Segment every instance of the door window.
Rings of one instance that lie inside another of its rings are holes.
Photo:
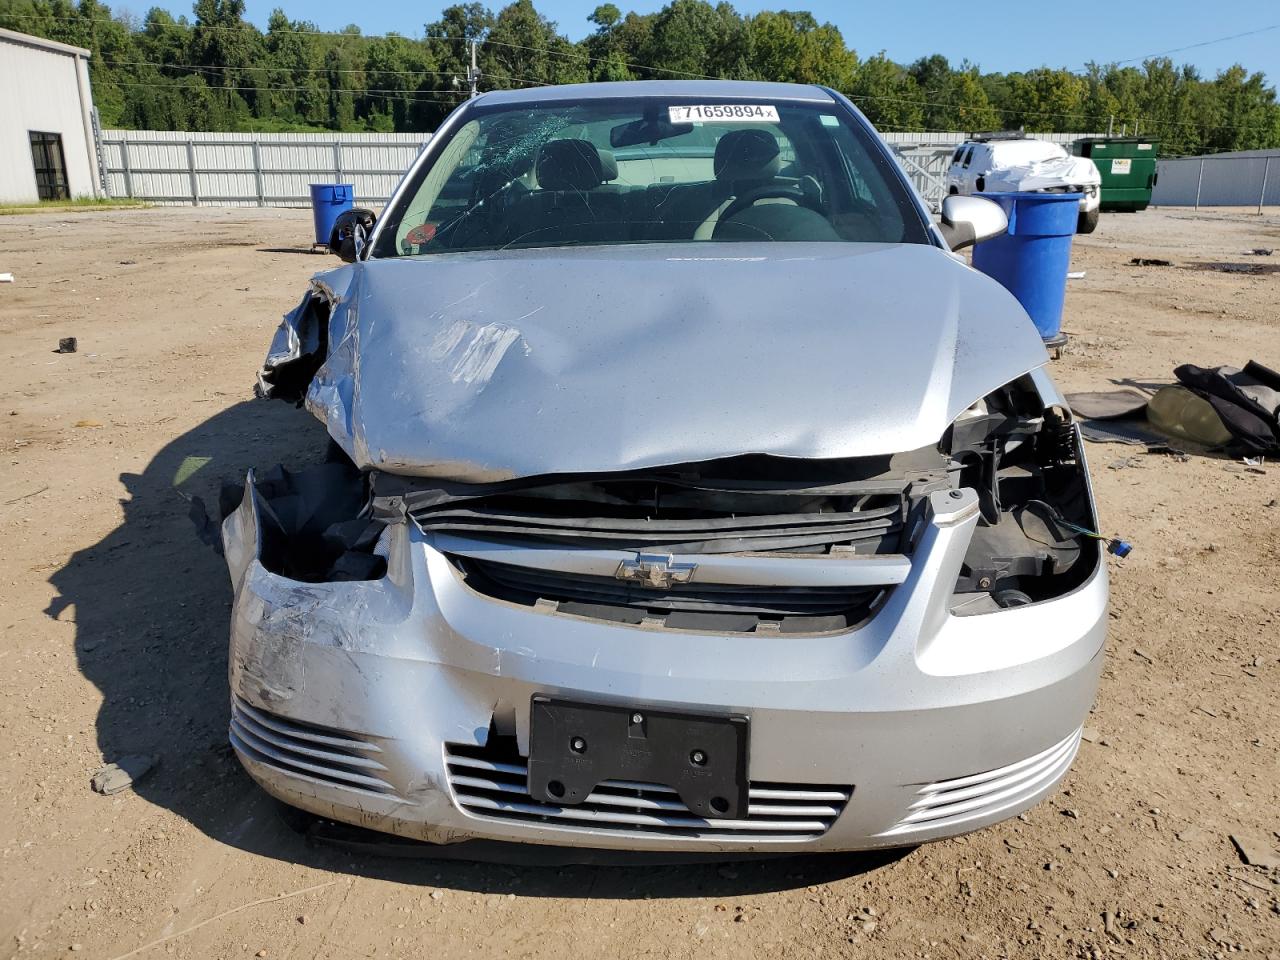
[[[30,131],[29,135],[39,200],[65,200],[70,198],[61,138],[60,134]]]

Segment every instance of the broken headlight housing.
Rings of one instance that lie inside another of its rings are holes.
[[[979,496],[980,514],[956,586],[955,613],[980,612],[1043,601],[1067,593],[1083,583],[1098,562],[1098,541],[1084,532],[1097,529],[1079,433],[1065,408],[1046,406],[1030,377],[1025,375],[988,395],[958,416],[940,442],[954,486],[973,488]]]

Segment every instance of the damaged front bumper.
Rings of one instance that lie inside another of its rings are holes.
[[[263,507],[251,481],[240,505],[224,522],[223,541],[235,592],[231,637],[232,744],[249,774],[270,793],[293,805],[336,820],[439,843],[478,838],[603,848],[716,852],[847,850],[907,845],[975,830],[1013,815],[1045,797],[1068,769],[1096,689],[1106,627],[1107,583],[1101,559],[1079,586],[1057,599],[977,615],[955,616],[952,595],[979,515],[979,498],[970,488],[932,493],[915,545],[882,606],[856,628],[811,635],[721,634],[607,622],[511,603],[472,591],[435,536],[407,522],[385,526],[374,552],[387,563],[380,579],[305,583],[272,573],[261,563]],[[532,799],[523,786],[531,699],[537,693],[590,702],[750,717],[750,811],[734,821],[693,817],[670,793],[637,784],[606,784],[583,805],[556,807]]]

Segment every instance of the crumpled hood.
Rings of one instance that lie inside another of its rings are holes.
[[[985,177],[987,192],[1032,191],[1058,186],[1080,186],[1099,185],[1101,180],[1100,173],[1091,158],[1067,155],[1062,157],[1006,166],[996,165]]]
[[[305,402],[359,466],[397,473],[479,482],[534,475],[635,469],[752,453],[809,459],[896,453],[935,443],[954,418],[978,398],[1046,361],[1042,342],[1021,307],[1003,288],[934,247],[921,245],[700,243],[514,251],[369,261],[334,273],[329,357],[313,380]]]

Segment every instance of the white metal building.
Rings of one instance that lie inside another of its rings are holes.
[[[100,191],[92,126],[92,101],[88,69],[88,50],[0,28],[0,202],[24,202],[98,195]]]

